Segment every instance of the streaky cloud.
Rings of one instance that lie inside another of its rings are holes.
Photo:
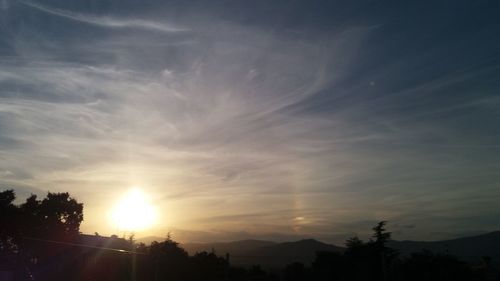
[[[212,4],[221,13],[211,14],[208,8],[188,5],[187,9],[160,3],[151,10],[125,12],[127,0],[110,5],[110,13],[86,12],[84,4],[56,10],[58,2],[20,0],[24,3],[0,12],[0,23],[6,23],[0,33],[0,185],[23,191],[22,197],[50,191],[67,191],[87,204],[83,232],[113,233],[100,219],[115,195],[130,185],[139,185],[155,195],[165,217],[155,234],[174,230],[184,240],[239,239],[277,233],[337,241],[354,234],[368,237],[370,229],[379,219],[389,220],[401,239],[442,239],[473,228],[488,230],[498,229],[500,225],[491,218],[498,213],[500,152],[498,78],[498,41],[492,42],[495,26],[477,22],[477,28],[484,30],[471,45],[462,39],[477,29],[429,29],[419,14],[407,13],[409,25],[434,40],[412,33],[397,19],[372,17],[373,11],[333,28],[322,21],[266,21],[267,14],[255,13],[256,22],[251,22],[229,9]],[[69,23],[63,32],[48,29],[62,20]],[[190,30],[167,23],[174,18]],[[458,15],[448,22],[459,24],[465,17]],[[12,51],[2,55],[1,48]],[[328,18],[336,18],[333,9]]]
[[[134,28],[171,33],[188,31],[188,29],[161,22],[157,22],[139,19],[123,19],[106,16],[96,16],[79,14],[60,9],[53,8],[27,1],[19,1],[20,3],[43,12],[77,21],[109,28]]]

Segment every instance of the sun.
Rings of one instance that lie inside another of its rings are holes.
[[[137,232],[151,227],[156,223],[157,217],[157,213],[154,207],[151,203],[148,197],[140,188],[133,188],[126,193],[114,207],[111,212],[111,220],[113,225],[118,228],[119,231],[126,231]]]

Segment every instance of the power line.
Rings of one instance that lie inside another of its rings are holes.
[[[69,246],[96,249],[115,252],[120,253],[130,254],[141,255],[146,255],[143,253],[120,249],[106,247],[102,247],[83,244],[77,243],[68,242],[52,240],[30,237],[23,237],[23,239],[28,240],[42,242],[56,244]]]

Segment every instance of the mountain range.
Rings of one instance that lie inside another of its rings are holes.
[[[472,261],[477,260],[483,257],[490,257],[497,261],[500,261],[500,231],[496,231],[485,234],[442,241],[391,241],[389,244],[390,247],[397,249],[400,253],[404,255],[424,250],[428,250],[437,253],[447,253],[458,257],[463,260]]]
[[[267,266],[281,266],[295,262],[301,262],[305,264],[311,263],[315,257],[317,251],[326,251],[341,252],[344,248],[328,244],[312,239],[300,240],[301,241],[278,243],[269,241],[251,240],[246,240],[223,243],[189,243],[180,245],[191,254],[203,251],[215,251],[216,254],[224,255],[226,253],[230,253],[230,259],[232,264],[243,265],[261,264]]]
[[[285,242],[281,243],[261,240],[244,240],[229,242],[203,243],[185,243],[180,245],[190,254],[203,251],[212,252],[224,257],[229,252],[231,263],[237,265],[249,265],[258,264],[271,267],[283,266],[295,262],[301,262],[305,264],[310,264],[315,258],[316,252],[321,251],[343,252],[345,248],[338,246],[321,242],[313,239],[306,239],[293,242]],[[389,246],[399,251],[400,255],[408,255],[414,252],[419,252],[423,250],[427,250],[436,253],[447,253],[456,256],[462,260],[473,261],[486,256],[490,257],[496,262],[500,261],[500,231],[497,231],[481,235],[440,241],[390,241]],[[164,239],[156,237],[146,237],[137,241],[147,243],[156,240],[160,241]]]

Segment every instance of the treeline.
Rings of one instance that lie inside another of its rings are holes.
[[[343,253],[333,252],[318,252],[314,261],[307,267],[299,263],[289,265],[285,268],[283,276],[286,281],[319,280],[323,281],[332,280],[359,281],[363,280],[420,281],[424,280],[428,281],[477,280],[500,280],[498,269],[493,266],[488,258],[475,265],[466,263],[449,254],[435,254],[425,250],[402,258],[396,250],[386,246],[391,238],[391,233],[385,230],[386,221],[381,221],[373,229],[373,237],[366,243],[356,237],[351,238],[346,241],[346,249]]]
[[[104,280],[121,280],[154,281],[158,280],[181,281],[221,281],[225,280],[244,281],[300,281],[304,280],[323,281],[355,281],[360,280],[390,281],[437,280],[442,281],[479,280],[500,280],[498,269],[487,258],[475,264],[465,263],[450,255],[427,252],[415,253],[410,256],[401,256],[386,244],[391,238],[391,233],[386,231],[384,222],[378,223],[373,229],[373,235],[369,241],[363,241],[356,237],[346,240],[346,249],[342,252],[318,252],[314,261],[309,265],[298,263],[291,264],[281,269],[265,269],[257,265],[247,268],[230,265],[230,257],[218,256],[214,253],[202,252],[191,256],[168,236],[163,242],[154,242],[150,245],[136,244],[131,237],[127,240],[116,237],[102,237],[98,235],[81,235],[78,228],[83,220],[83,205],[70,197],[68,193],[50,193],[40,201],[36,196],[30,196],[23,204],[14,205],[15,195],[11,189],[0,193],[0,281],[19,280],[73,280],[77,281]]]

